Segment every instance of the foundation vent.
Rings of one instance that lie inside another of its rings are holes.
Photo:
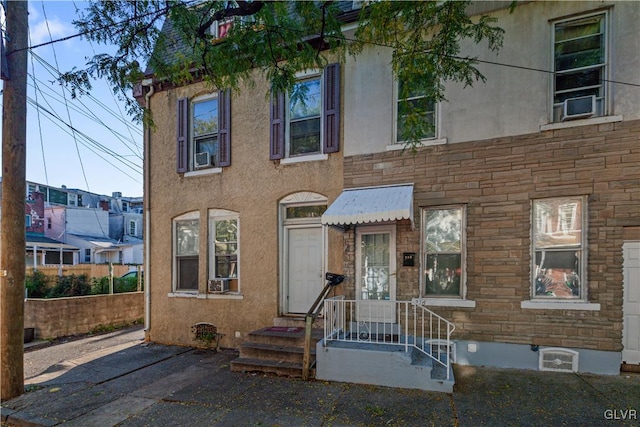
[[[542,371],[567,372],[578,372],[578,363],[579,353],[576,351],[560,348],[545,348],[539,350],[539,370]]]

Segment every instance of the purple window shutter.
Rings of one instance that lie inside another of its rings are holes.
[[[275,94],[272,94],[271,106],[270,141],[270,160],[275,160],[284,158],[285,146],[285,97],[284,93],[279,93]]]
[[[231,94],[230,90],[220,90],[218,97],[219,110],[218,123],[218,162],[217,166],[223,167],[231,165]]]
[[[177,132],[176,155],[176,169],[177,173],[183,173],[188,171],[188,98],[181,98],[177,100]]]
[[[340,102],[340,63],[334,63],[328,65],[325,69],[325,80],[323,102],[324,102],[323,109],[324,134],[323,143],[323,152],[328,153],[339,152],[340,111],[339,113]]]

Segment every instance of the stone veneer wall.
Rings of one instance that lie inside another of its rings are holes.
[[[467,205],[467,260],[467,298],[476,302],[476,308],[432,308],[456,324],[455,339],[570,347],[609,351],[621,351],[623,281],[622,270],[623,230],[640,225],[640,120],[545,131],[540,133],[465,143],[440,145],[422,148],[415,155],[396,151],[347,157],[344,164],[344,188],[414,183],[415,230],[401,222],[397,227],[397,245],[398,265],[397,298],[401,300],[420,296],[418,267],[402,267],[402,252],[420,252],[421,207],[461,204]],[[530,213],[532,199],[588,195],[588,300],[601,305],[600,311],[522,309],[521,302],[530,299]],[[353,284],[355,265],[350,263],[355,234],[352,228],[345,233],[345,271]]]
[[[25,304],[25,327],[34,327],[36,338],[47,339],[90,332],[99,325],[114,325],[134,322],[144,317],[144,292],[129,292],[107,295],[100,295],[73,297],[45,299],[26,299]]]

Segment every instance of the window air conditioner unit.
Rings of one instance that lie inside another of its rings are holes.
[[[596,113],[596,98],[594,94],[589,96],[585,96],[567,99],[563,102],[562,109],[562,121],[591,117]]]
[[[229,291],[229,279],[211,279],[208,283],[208,292],[217,294],[221,293],[225,293]]]
[[[199,152],[201,153],[196,153],[195,158],[195,167],[198,168],[207,167],[211,165],[211,161],[210,154],[207,152]]]

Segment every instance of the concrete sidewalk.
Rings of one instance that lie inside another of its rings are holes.
[[[438,393],[342,383],[328,383],[231,372],[228,364],[238,355],[232,351],[211,352],[180,347],[149,344],[135,344],[91,353],[59,364],[44,374],[30,379],[26,394],[2,404],[2,422],[9,425],[128,426],[204,426],[211,425],[234,426],[260,425],[267,426],[484,426],[583,426],[620,425],[637,426],[640,421],[640,375],[603,376],[465,367],[456,367],[456,386],[453,394]]]

